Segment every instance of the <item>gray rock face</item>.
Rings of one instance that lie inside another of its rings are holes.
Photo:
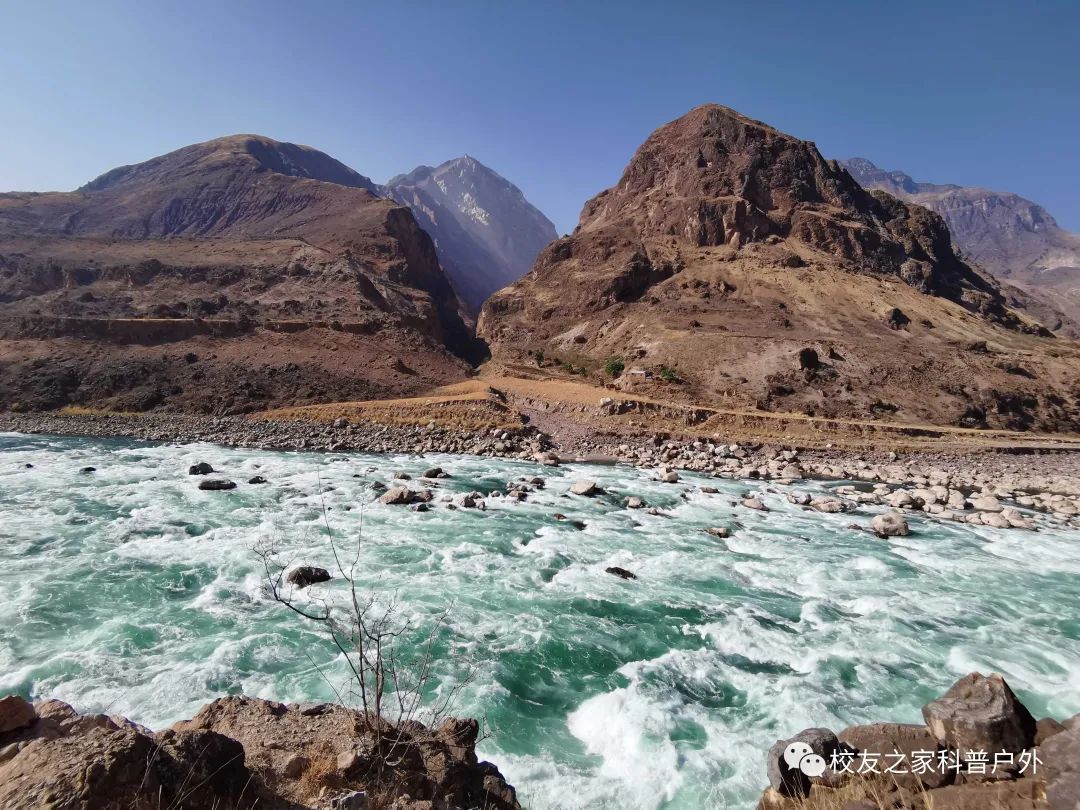
[[[555,227],[539,210],[529,203],[517,187],[473,158],[465,156],[447,162],[436,168],[420,166],[408,174],[392,178],[383,189],[384,194],[411,208],[419,224],[433,238],[440,262],[467,308],[474,314],[493,292],[517,280],[527,273],[541,249],[557,238]]]
[[[971,751],[1002,752],[1018,753],[1034,744],[1036,721],[1015,695],[1001,676],[995,673],[988,676],[972,673],[958,681],[940,698],[923,707],[923,716],[930,731],[939,743],[957,750],[962,759]]]
[[[1046,798],[1049,810],[1077,810],[1080,806],[1080,728],[1074,727],[1067,731],[1054,735],[1043,744],[1040,751],[1040,758],[1047,783]]]

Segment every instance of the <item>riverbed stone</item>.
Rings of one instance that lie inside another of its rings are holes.
[[[902,515],[897,512],[887,512],[882,514],[874,516],[870,523],[870,529],[880,537],[903,536],[907,536],[910,532],[908,523]]]

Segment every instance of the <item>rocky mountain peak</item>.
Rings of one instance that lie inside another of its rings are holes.
[[[408,173],[394,177],[382,188],[382,193],[410,207],[423,228],[432,236],[441,262],[463,302],[474,312],[494,292],[521,277],[543,247],[556,237],[554,226],[540,211],[530,204],[519,188],[470,155],[464,155],[434,167],[420,166]]]

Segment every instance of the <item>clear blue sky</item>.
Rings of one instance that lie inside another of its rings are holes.
[[[421,163],[435,164],[467,152],[511,179],[564,231],[572,229],[584,200],[615,182],[633,151],[653,129],[703,102],[720,102],[815,143],[827,157],[866,156],[885,168],[902,168],[919,179],[1015,191],[1042,203],[1068,228],[1080,231],[1080,50],[1080,2],[801,0],[797,2],[527,2],[516,0],[288,3],[190,0],[162,2],[0,0],[0,190],[71,189],[115,165],[136,162],[192,142],[243,131],[314,145],[379,181]]]

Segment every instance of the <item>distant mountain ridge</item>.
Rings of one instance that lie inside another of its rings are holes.
[[[380,192],[409,207],[420,224],[433,238],[442,265],[466,307],[474,314],[492,293],[516,281],[526,273],[541,250],[557,237],[555,227],[547,217],[528,201],[518,187],[470,156],[466,155],[434,167],[420,166],[408,173],[392,177]]]
[[[1044,299],[1080,324],[1080,236],[1064,230],[1043,207],[1014,193],[948,184],[918,182],[903,171],[885,171],[863,157],[839,161],[864,188],[882,190],[899,198],[929,208],[944,218],[957,245],[968,259],[973,260],[991,274]]]
[[[161,407],[179,410],[238,412],[276,405],[409,394],[462,377],[476,348],[459,300],[440,264],[432,241],[407,207],[379,195],[376,184],[322,152],[256,135],[235,135],[185,147],[150,160],[108,171],[76,192],[0,194],[0,407],[39,409],[82,403],[133,411]]]

